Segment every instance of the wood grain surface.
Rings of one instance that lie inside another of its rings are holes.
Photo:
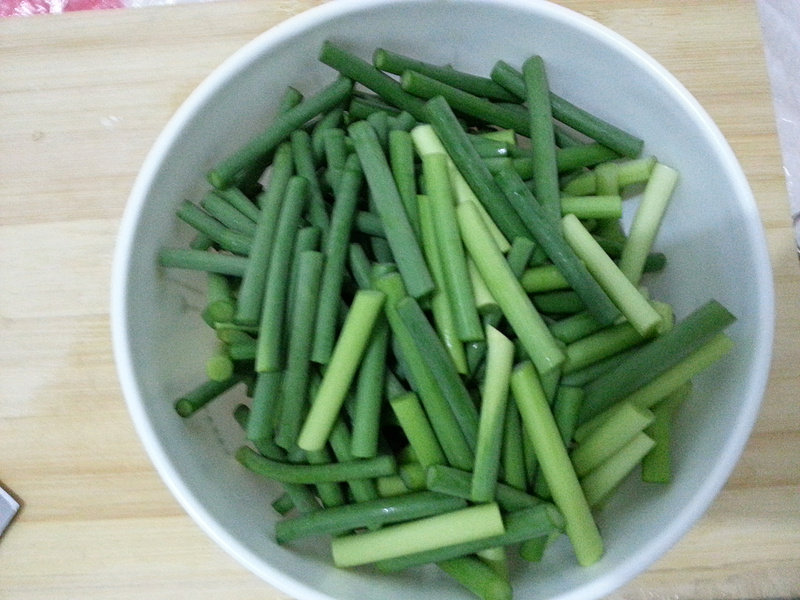
[[[161,482],[137,438],[119,390],[111,352],[108,311],[111,258],[120,218],[136,172],[159,131],[192,89],[230,54],[268,27],[319,1],[237,0],[185,5],[6,19],[0,22],[0,481],[20,496],[25,506],[0,543],[0,600],[226,598],[272,600],[287,599],[226,555],[189,519]],[[800,597],[800,272],[788,216],[789,212],[755,3],[747,0],[560,0],[564,4],[602,22],[637,43],[677,76],[715,119],[738,156],[754,191],[769,243],[777,293],[777,326],[773,368],[761,415],[741,461],[720,496],[697,526],[652,568],[611,596],[628,600],[781,598]]]

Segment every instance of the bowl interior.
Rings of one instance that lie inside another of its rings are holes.
[[[326,543],[309,543],[284,549],[270,540],[275,516],[269,504],[278,490],[239,467],[232,455],[243,437],[229,414],[242,395],[235,391],[186,422],[175,416],[172,399],[203,379],[203,366],[213,341],[196,314],[203,301],[203,277],[194,274],[157,269],[155,255],[162,245],[183,246],[190,235],[174,216],[178,202],[202,196],[207,171],[266,124],[287,84],[309,93],[332,80],[335,72],[315,60],[322,41],[335,40],[367,59],[377,45],[486,76],[498,58],[518,66],[531,54],[543,55],[552,89],[561,95],[646,139],[645,152],[678,169],[682,178],[655,245],[669,257],[666,271],[646,281],[654,296],[672,303],[679,318],[709,298],[717,298],[739,318],[729,332],[737,343],[734,351],[711,371],[697,378],[692,401],[683,409],[675,433],[675,481],[669,486],[646,486],[632,478],[598,518],[608,551],[592,568],[579,568],[565,539],[554,547],[541,564],[515,566],[515,588],[522,598],[598,598],[635,576],[671,546],[706,509],[734,466],[756,417],[769,365],[772,330],[772,280],[759,218],[742,171],[716,127],[685,89],[643,52],[598,24],[555,5],[523,0],[480,1],[416,0],[390,2],[338,0],[287,21],[249,44],[211,75],[184,104],[157,141],[135,185],[121,229],[115,265],[112,314],[118,369],[133,420],[157,469],[185,509],[223,547],[249,568],[296,598],[469,598],[431,567],[395,576],[374,575],[369,569],[337,570],[330,566]]]

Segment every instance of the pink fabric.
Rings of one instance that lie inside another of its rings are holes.
[[[125,6],[125,0],[0,0],[0,17],[21,16],[87,10],[121,8]]]
[[[104,9],[123,8],[126,4],[121,0],[67,0],[64,10],[65,12],[74,11],[98,9]]]

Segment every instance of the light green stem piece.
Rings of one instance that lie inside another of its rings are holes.
[[[562,217],[562,231],[567,241],[609,297],[643,338],[649,336],[656,331],[662,320],[661,316],[605,252],[576,216],[569,214]]]
[[[544,292],[557,290],[570,289],[569,283],[557,267],[550,263],[534,266],[525,270],[520,279],[521,284],[527,293],[531,293]]]
[[[614,414],[625,401],[641,408],[651,408],[691,381],[693,377],[705,370],[729,352],[734,347],[734,342],[725,333],[719,333],[675,365],[648,382],[621,400],[582,424],[575,430],[575,439],[579,441],[586,438],[590,433]]]
[[[442,561],[437,564],[441,569],[482,600],[511,600],[513,592],[511,584],[505,576],[497,571],[495,567],[478,558],[471,556],[465,556]]]
[[[444,291],[444,276],[439,249],[435,241],[436,232],[428,196],[418,194],[417,198],[422,244],[423,250],[436,286],[430,300],[431,310],[437,331],[449,353],[459,373],[464,374],[468,372],[467,360],[463,342],[459,339],[452,308]]]
[[[514,369],[511,378],[511,389],[522,418],[523,425],[533,444],[536,455],[555,504],[561,511],[566,521],[565,530],[571,542],[579,563],[583,566],[588,566],[598,561],[604,552],[604,544],[564,444],[532,362],[526,361]]]
[[[417,458],[424,467],[436,464],[446,464],[446,458],[417,396],[414,392],[409,392],[390,398],[389,402]]]
[[[639,433],[618,451],[582,479],[581,483],[586,499],[590,506],[594,507],[604,501],[631,471],[640,463],[642,459],[654,446],[654,441],[644,433]]]
[[[571,453],[571,458],[577,474],[581,478],[618,451],[634,437],[645,429],[654,419],[653,412],[648,409],[643,409],[626,402],[615,412],[613,416],[605,421],[581,442]]]
[[[445,293],[451,306],[460,339],[465,342],[482,340],[483,332],[467,265],[467,259],[456,220],[454,202],[447,169],[447,155],[429,153],[422,156],[422,169],[435,230],[435,240],[441,260],[442,273],[444,277]]]
[[[467,265],[477,308],[480,314],[494,314],[500,311],[497,303],[479,272],[472,259],[468,259]]]
[[[603,359],[617,354],[644,341],[634,327],[628,322],[621,323],[607,327],[586,336],[567,345],[565,349],[566,359],[563,365],[563,373],[568,374],[587,367]]]
[[[643,431],[654,440],[655,445],[642,460],[642,480],[651,483],[669,483],[672,477],[671,434],[673,417],[678,408],[691,392],[692,382],[688,382],[653,407],[654,421]]]
[[[484,222],[501,251],[505,253],[510,249],[511,244],[493,220],[454,163],[448,154],[448,169],[454,196],[457,203],[470,202],[476,206]],[[412,129],[411,134],[418,152],[421,155],[428,153],[447,153],[432,126],[428,124],[421,124]]]
[[[311,451],[320,450],[324,447],[338,415],[370,339],[373,328],[382,309],[386,295],[376,290],[358,290],[345,320],[323,377],[298,438],[298,445],[302,450]]]
[[[620,257],[619,268],[634,285],[638,284],[643,272],[645,263],[661,224],[664,215],[678,180],[678,171],[659,162],[653,169],[632,222],[629,233]]]
[[[579,218],[584,219],[619,219],[622,215],[622,198],[618,195],[612,195],[602,196],[595,195],[591,196],[562,196],[560,200],[561,210],[562,214],[573,214]]]
[[[725,355],[734,347],[734,341],[724,333],[720,333],[711,338],[708,342],[687,357],[628,396],[626,400],[637,406],[644,408],[649,408],[681,387]]]
[[[351,567],[441,547],[490,537],[504,533],[505,529],[499,508],[496,503],[486,503],[396,525],[387,526],[379,530],[342,536],[332,539],[331,546],[334,564],[339,567]]]
[[[476,502],[489,502],[494,501],[502,447],[504,424],[511,372],[513,366],[514,352],[514,343],[494,327],[487,327],[486,335],[487,343],[487,359],[486,374],[482,392],[480,417],[471,488],[471,501]]]
[[[461,234],[470,256],[509,323],[519,338],[526,351],[540,373],[546,373],[558,368],[564,359],[564,354],[509,266],[504,256],[496,244],[477,211],[471,203],[458,205],[457,213]]]

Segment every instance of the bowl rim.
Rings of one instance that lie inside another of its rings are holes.
[[[125,401],[136,431],[156,471],[179,503],[201,529],[238,562],[281,591],[309,600],[337,600],[264,562],[227,533],[193,495],[172,463],[147,416],[131,352],[127,304],[130,258],[142,210],[161,163],[184,126],[201,106],[214,95],[217,88],[271,47],[331,18],[390,4],[422,4],[451,3],[455,0],[336,0],[300,12],[266,30],[233,53],[202,80],[170,118],[150,149],[135,180],[123,213],[112,260],[110,310],[113,354]],[[602,597],[641,574],[678,542],[707,511],[730,476],[744,449],[757,418],[766,388],[772,356],[775,321],[775,305],[772,269],[765,236],[751,188],[733,151],[716,124],[692,94],[662,65],[631,41],[602,24],[577,11],[546,0],[465,0],[465,3],[494,4],[510,9],[536,12],[569,21],[572,25],[624,53],[670,86],[696,120],[712,137],[726,168],[726,176],[744,196],[742,207],[750,213],[747,221],[748,235],[755,243],[757,263],[767,268],[759,271],[760,280],[754,283],[763,290],[757,312],[759,337],[752,343],[763,349],[752,368],[747,394],[751,401],[743,405],[720,460],[686,506],[670,525],[641,548],[635,560],[626,560],[590,582],[555,597],[561,600]]]

